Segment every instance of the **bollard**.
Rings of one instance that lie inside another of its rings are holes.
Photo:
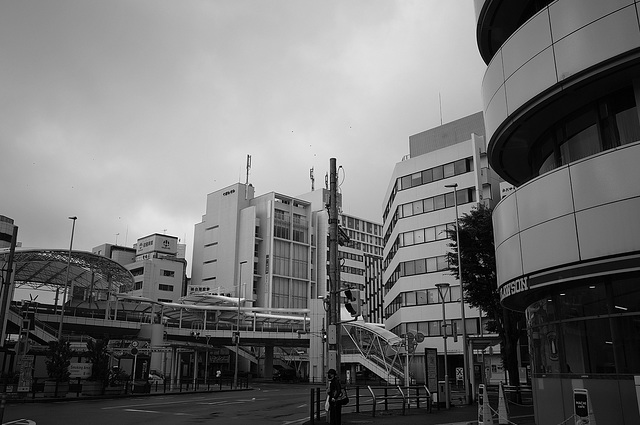
[[[0,423],[3,423],[3,419],[6,402],[6,393],[2,393],[0,401]]]
[[[310,398],[309,409],[310,409],[309,413],[310,421],[310,425],[314,425],[315,416],[314,413],[315,406],[314,399],[314,389],[312,388],[310,392]]]

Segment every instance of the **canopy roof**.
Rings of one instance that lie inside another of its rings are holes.
[[[67,264],[70,264],[68,276],[74,287],[91,288],[95,291],[114,292],[120,292],[120,290],[129,290],[133,288],[134,280],[130,272],[120,264],[106,257],[89,252],[81,251],[71,251],[71,256],[69,260],[69,250],[52,249],[16,248],[13,260],[14,266],[12,276],[16,286],[30,286],[35,288],[48,287],[52,288],[64,287],[67,276]],[[9,257],[9,248],[0,250],[0,266],[5,270]]]

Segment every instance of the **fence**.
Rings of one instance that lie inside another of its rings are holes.
[[[357,386],[349,388],[345,388],[349,396],[349,404],[342,409],[350,408],[357,413],[364,412],[370,410],[374,417],[377,410],[401,410],[403,415],[405,414],[407,409],[416,408],[425,408],[427,412],[431,412],[432,406],[432,399],[431,394],[426,386],[420,385],[406,387],[394,386],[367,386],[365,387]],[[319,421],[325,405],[326,395],[323,388],[318,387],[310,389],[310,424],[313,425],[315,421]]]

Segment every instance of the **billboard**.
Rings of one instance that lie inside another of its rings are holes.
[[[177,249],[178,239],[175,237],[164,235],[154,234],[149,236],[139,239],[136,245],[136,256],[138,256],[153,252],[157,252],[174,255],[177,254]]]

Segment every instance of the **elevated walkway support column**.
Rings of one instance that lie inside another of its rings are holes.
[[[150,370],[160,371],[164,372],[162,369],[162,352],[157,352],[153,351],[153,348],[162,346],[164,339],[164,324],[141,324],[140,330],[138,334],[140,338],[150,340],[151,352]]]
[[[265,346],[265,350],[264,373],[264,378],[269,379],[273,379],[273,368],[274,350],[274,346]]]

